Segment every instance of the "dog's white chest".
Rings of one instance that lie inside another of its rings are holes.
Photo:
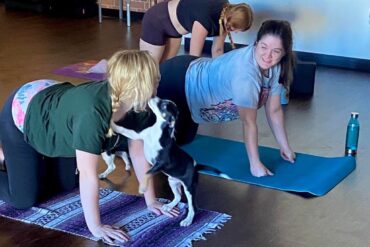
[[[152,165],[154,165],[156,161],[159,154],[159,152],[162,148],[159,142],[159,140],[150,140],[149,142],[147,139],[145,143],[144,141],[144,154],[147,161]]]

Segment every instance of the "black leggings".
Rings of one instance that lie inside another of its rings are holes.
[[[186,99],[185,88],[185,75],[190,63],[198,57],[187,55],[183,55],[181,56],[177,56],[171,59],[167,60],[160,64],[160,69],[161,79],[159,84],[158,91],[157,95],[161,98],[170,100],[176,103],[179,110],[179,116],[176,122],[175,129],[175,134],[176,140],[178,144],[185,144],[190,142],[194,139],[197,132],[198,126],[192,119],[188,104]]]
[[[145,14],[142,21],[141,39],[148,43],[153,45],[162,46],[166,44],[167,38],[181,38],[183,35],[179,34],[171,22],[168,10],[168,2],[162,2],[155,5],[148,10]]]
[[[0,139],[5,157],[6,171],[0,171],[0,199],[19,209],[23,209],[31,207],[37,203],[59,192],[70,190],[78,186],[78,175],[76,175],[76,158],[49,158],[42,155],[35,150],[28,144],[24,140],[24,136],[15,125],[11,113],[12,102],[15,92],[8,99],[0,115]]]

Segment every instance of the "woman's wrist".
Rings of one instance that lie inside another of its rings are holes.
[[[261,162],[259,159],[258,160],[250,161],[250,166],[252,167],[256,167],[260,166]]]
[[[96,235],[98,232],[98,230],[101,226],[101,224],[88,224],[88,228],[90,232],[94,235]]]
[[[145,192],[144,195],[145,201],[147,206],[151,205],[157,201],[157,199],[154,194],[153,192],[149,191]]]

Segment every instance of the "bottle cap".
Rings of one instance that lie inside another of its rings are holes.
[[[358,112],[351,112],[351,117],[358,118],[359,114]]]

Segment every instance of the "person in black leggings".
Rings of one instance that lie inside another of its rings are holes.
[[[34,205],[36,201],[39,201],[53,194],[63,191],[68,191],[78,186],[78,175],[76,175],[76,158],[49,158],[42,155],[25,142],[23,135],[15,125],[13,120],[11,111],[12,107],[12,102],[15,92],[8,98],[0,115],[0,138],[4,151],[7,155],[7,166],[4,162],[3,169],[7,169],[0,172],[0,199],[9,203],[14,207],[23,209],[28,208]]]
[[[187,101],[185,91],[185,77],[187,69],[192,61],[199,57],[187,55],[182,56],[177,56],[160,64],[160,72],[162,76],[159,85],[157,93],[158,97],[165,99],[168,99],[176,103],[179,111],[179,115],[175,127],[175,132],[176,142],[181,145],[182,144],[190,143],[195,137],[198,128],[198,124],[193,121],[191,115]]]
[[[0,200],[17,208],[24,209],[36,205],[57,192],[71,189],[79,186],[81,203],[87,227],[94,236],[112,244],[113,240],[126,241],[130,238],[123,230],[102,223],[99,208],[99,188],[98,169],[100,156],[103,151],[107,137],[112,136],[111,121],[118,121],[124,118],[129,110],[140,112],[145,110],[148,102],[155,92],[158,85],[159,71],[158,65],[148,52],[135,50],[123,50],[115,53],[108,61],[107,80],[88,82],[76,85],[67,82],[61,83],[51,80],[37,80],[25,84],[9,97],[0,116],[0,164],[5,163],[6,171],[0,171]],[[142,149],[143,143],[139,140],[128,140],[129,151],[138,181],[142,181],[150,166],[146,164]],[[156,199],[154,184],[151,181],[144,195],[147,208],[158,215],[162,214],[172,217],[179,215],[179,209],[163,210],[163,203]],[[78,183],[76,172],[76,165],[78,170]]]

